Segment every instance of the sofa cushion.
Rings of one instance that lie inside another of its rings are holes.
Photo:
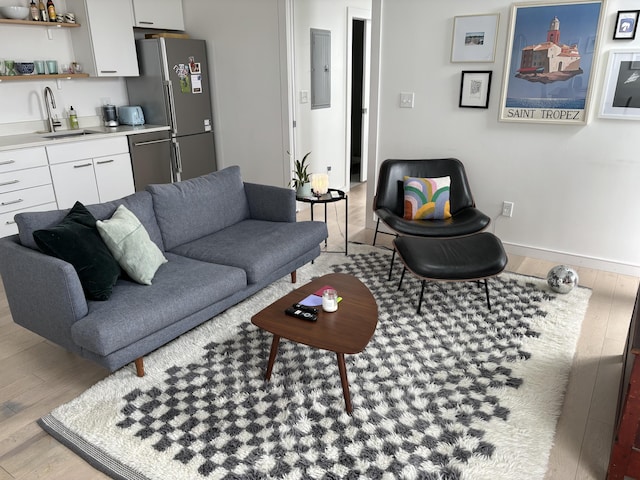
[[[249,217],[249,209],[239,167],[233,166],[207,175],[171,184],[150,185],[147,187],[153,198],[153,205],[166,250],[171,250],[175,247],[216,232],[245,219]]]
[[[201,310],[220,300],[225,298],[246,287],[246,275],[241,269],[198,261],[169,253],[165,253],[169,261],[161,266],[157,271],[152,286],[146,286],[120,279],[114,288],[111,298],[108,302],[88,302],[89,310],[88,315],[74,323],[71,329],[72,338],[76,344],[99,355],[108,355],[174,323],[178,320]]]
[[[99,234],[115,259],[132,280],[145,285],[151,285],[153,277],[160,266],[167,261],[156,244],[151,241],[148,234],[136,216],[123,205],[119,205],[110,219],[98,220],[96,224]]]
[[[153,208],[153,203],[149,192],[138,192],[121,199],[105,203],[85,206],[97,220],[102,220],[111,217],[119,205],[125,205],[140,221],[147,231],[151,239],[160,249],[164,251],[164,246]],[[68,209],[39,212],[26,212],[17,214],[15,218],[19,231],[19,236],[21,244],[33,249],[38,248],[33,238],[33,231],[48,228],[59,223],[69,211]]]
[[[112,289],[120,275],[120,267],[101,238],[96,227],[96,220],[86,208],[79,201],[74,206],[63,219],[60,223],[47,229],[36,230],[33,234],[36,244],[46,254],[63,260],[69,263],[74,267],[87,298],[95,300],[107,300],[111,295]]]
[[[250,219],[235,224],[220,231],[175,248],[171,251],[187,257],[209,262],[241,268],[246,271],[248,284],[258,283],[278,268],[317,247],[327,236],[327,225],[322,222],[296,222],[292,223],[263,221]]]

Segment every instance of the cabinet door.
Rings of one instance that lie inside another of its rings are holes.
[[[135,27],[159,29],[184,30],[184,23],[182,5],[181,0],[133,0]]]
[[[58,205],[59,209],[71,208],[77,200],[86,205],[99,203],[98,193],[92,160],[89,159],[72,162],[55,164],[50,166],[52,179]]]
[[[105,202],[121,198],[134,193],[134,184],[130,158],[129,154],[118,154],[94,159],[95,174],[100,201]]]
[[[130,0],[67,0],[67,8],[76,13],[76,18],[81,27],[73,30],[71,33],[76,60],[86,66],[85,71],[93,76],[106,77],[139,76],[133,29],[133,14]]]

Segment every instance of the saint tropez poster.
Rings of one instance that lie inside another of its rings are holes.
[[[552,3],[516,4],[512,6],[508,46],[499,115],[501,121],[572,124],[586,124],[588,117],[589,98],[594,75],[598,37],[602,19],[602,2],[598,1]]]

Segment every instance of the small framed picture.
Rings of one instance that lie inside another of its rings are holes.
[[[640,10],[629,10],[625,11],[618,11],[617,14],[613,38],[615,40],[632,40],[635,38]]]
[[[600,117],[605,118],[635,120],[640,120],[640,51],[612,50],[609,55],[601,107]]]
[[[460,90],[459,107],[476,108],[488,108],[489,101],[492,71],[462,71],[461,85]]]
[[[451,63],[460,62],[494,62],[495,54],[496,39],[499,21],[499,14],[488,14],[486,15],[456,16],[454,20],[451,59]]]

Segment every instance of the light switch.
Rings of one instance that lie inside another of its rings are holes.
[[[305,90],[301,90],[300,93],[300,103],[303,104],[308,103],[309,101],[309,91]]]
[[[403,108],[413,108],[414,106],[414,92],[401,92],[400,95],[400,107]]]

